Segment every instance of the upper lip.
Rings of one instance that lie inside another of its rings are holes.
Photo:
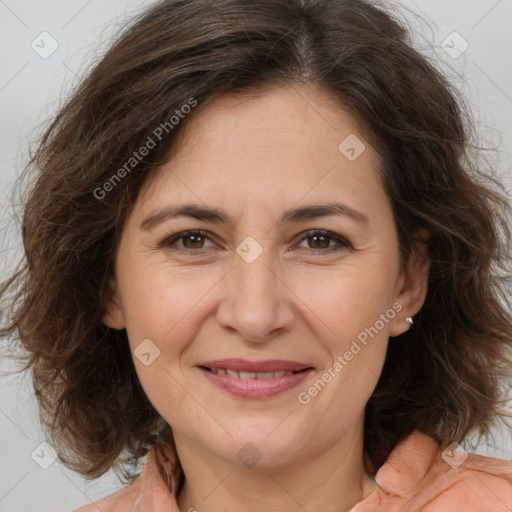
[[[236,358],[229,358],[212,361],[208,361],[200,364],[198,366],[206,367],[212,369],[230,369],[235,371],[260,372],[273,372],[281,370],[288,371],[300,371],[305,369],[312,368],[311,365],[303,364],[298,362],[285,360],[279,360],[253,361]]]

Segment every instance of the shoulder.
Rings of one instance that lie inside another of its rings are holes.
[[[155,446],[149,450],[144,466],[140,475],[133,480],[125,487],[99,501],[90,504],[73,511],[74,512],[180,512],[175,497],[170,493],[160,475],[156,458]]]
[[[140,493],[140,477],[138,477],[128,484],[128,485],[112,494],[98,501],[74,510],[73,512],[126,512],[131,510]]]
[[[375,478],[378,487],[369,497],[357,505],[351,512],[377,512],[395,510],[408,510],[408,512],[451,512],[460,511],[463,503],[465,512],[510,512],[512,503],[512,461],[493,458],[449,449],[441,452],[437,440],[416,431],[394,449],[386,462],[378,471]]]

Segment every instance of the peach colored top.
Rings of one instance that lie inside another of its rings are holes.
[[[446,451],[441,455],[437,441],[422,433],[415,431],[394,449],[375,477],[377,487],[370,496],[357,504],[350,512],[512,512],[512,461],[470,454],[461,462],[460,452]],[[73,512],[170,512],[180,512],[175,498],[168,490],[159,473],[153,447],[149,452],[141,474],[125,487],[98,502],[79,508]]]

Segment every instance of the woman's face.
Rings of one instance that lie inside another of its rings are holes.
[[[259,466],[283,464],[327,450],[344,437],[361,433],[364,409],[381,373],[389,336],[399,335],[409,327],[404,318],[420,310],[426,290],[425,265],[413,257],[400,272],[397,235],[390,202],[376,171],[381,164],[379,156],[361,134],[351,116],[324,93],[304,87],[274,89],[258,98],[227,96],[214,101],[192,119],[179,150],[149,179],[124,227],[116,259],[114,293],[106,296],[104,322],[114,328],[126,328],[138,377],[150,401],[179,437],[225,460],[241,464],[246,456],[258,459]],[[173,240],[174,235],[191,230],[202,231]],[[220,367],[217,374],[206,368]],[[188,205],[181,215],[173,214]]]

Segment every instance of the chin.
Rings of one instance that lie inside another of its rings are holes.
[[[265,421],[259,418],[250,423],[246,418],[243,424],[239,426],[235,423],[230,423],[229,433],[234,437],[226,440],[226,435],[216,447],[211,438],[204,441],[208,443],[208,449],[223,459],[237,465],[243,465],[249,468],[254,467],[262,469],[275,467],[293,462],[299,455],[303,455],[304,445],[304,431],[297,430],[297,437],[290,429],[290,425],[285,425],[287,421],[281,422],[272,417]]]

